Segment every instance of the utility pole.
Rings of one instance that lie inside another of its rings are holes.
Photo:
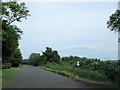
[[[118,32],[118,60],[120,60],[120,31],[119,29]],[[120,11],[120,0],[118,3],[118,8]],[[120,25],[119,28],[120,29]],[[120,18],[120,17],[119,16],[119,18]]]

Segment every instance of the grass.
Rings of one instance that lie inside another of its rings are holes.
[[[75,65],[73,64],[71,65],[67,62],[62,62],[61,64],[49,63],[45,64],[47,65],[38,66],[38,67],[46,70],[51,71],[58,74],[73,78],[77,80],[79,80],[90,83],[102,85],[104,87],[115,87],[115,85],[112,85],[114,84],[110,82],[107,76],[103,73],[101,73],[97,71],[92,71],[88,69],[77,68],[73,66]]]
[[[12,67],[9,69],[3,69],[2,72],[2,87],[4,87],[11,81],[14,76],[16,76],[16,75],[23,66],[24,68],[24,65],[20,65],[19,67],[15,68],[16,67]]]

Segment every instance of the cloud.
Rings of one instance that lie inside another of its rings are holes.
[[[67,56],[71,56],[69,55],[76,56],[84,57],[91,58],[97,58],[103,60],[109,60],[109,58],[113,58],[111,59],[115,60],[117,56],[117,52],[115,55],[116,50],[110,50],[112,51],[108,50],[103,50],[93,49],[86,47],[76,47],[67,49],[61,50],[58,51],[62,54],[60,55]]]
[[[82,56],[97,58],[106,59],[113,59],[117,58],[117,35],[113,33],[112,34],[108,28],[107,30],[107,26],[106,23],[108,19],[108,16],[116,9],[117,5],[116,3],[26,3],[27,6],[30,11],[31,15],[27,20],[23,20],[22,24],[21,22],[16,24],[23,30],[24,34],[20,42],[20,48],[24,58],[26,58],[31,54],[29,53],[37,52],[41,52],[41,50],[45,50],[45,47],[49,46],[56,50],[58,50],[61,56],[77,55]]]

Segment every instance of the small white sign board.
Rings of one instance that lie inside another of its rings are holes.
[[[77,61],[77,67],[81,66],[80,65],[79,61]]]

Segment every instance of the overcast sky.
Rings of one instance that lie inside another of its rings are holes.
[[[55,50],[57,50],[61,57],[73,55],[74,56],[86,57],[91,58],[98,58],[102,60],[113,60],[117,59],[118,55],[117,56],[118,51],[117,36],[118,36],[116,32],[111,32],[107,27],[106,23],[108,20],[110,15],[115,12],[115,11],[118,7],[116,2],[78,2],[74,3],[74,2],[55,3],[51,2],[52,3],[32,2],[26,2],[26,5],[30,11],[31,16],[26,20],[22,20],[22,22],[18,23],[15,24],[18,26],[22,29],[24,34],[23,34],[21,39],[20,42],[20,46],[19,46],[23,56],[23,58],[28,58],[31,53],[40,53],[45,50],[45,47],[51,47]]]

